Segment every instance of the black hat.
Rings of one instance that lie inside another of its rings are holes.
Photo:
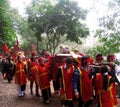
[[[69,64],[73,63],[73,59],[71,57],[67,57],[69,58],[66,58],[66,63]]]
[[[82,61],[86,60],[87,59],[91,57],[88,55],[84,55],[86,56],[82,56]]]
[[[100,53],[99,52],[96,56],[96,59],[103,59],[103,55]]]

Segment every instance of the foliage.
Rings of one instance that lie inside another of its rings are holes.
[[[12,17],[13,23],[13,28],[15,32],[17,35],[18,37],[19,35],[19,40],[21,48],[24,50],[26,50],[31,47],[31,43],[36,43],[36,39],[37,38],[33,37],[33,31],[30,30],[28,24],[26,17],[24,16],[19,15],[18,9],[17,11],[16,8],[11,8],[10,11],[12,13],[10,13]]]
[[[46,42],[46,49],[47,49],[53,54],[54,54],[56,49],[60,44],[66,40],[70,40],[75,42],[80,43],[82,37],[86,37],[89,33],[88,28],[82,23],[81,23],[80,19],[83,20],[84,20],[87,12],[79,7],[78,7],[76,2],[74,2],[67,0],[60,0],[56,1],[56,4],[51,2],[51,0],[33,0],[31,5],[27,8],[28,20],[29,25],[33,32],[35,32],[35,35],[39,41],[41,41],[45,40]],[[46,35],[42,36],[43,32]]]
[[[120,10],[119,5],[120,1],[118,0],[114,1],[111,1],[108,6],[108,8],[109,12],[106,14],[107,15],[99,19],[100,26],[98,30],[96,32],[96,36],[100,38],[99,39],[100,45],[95,47],[94,48],[89,50],[88,53],[90,53],[94,55],[94,54],[99,52],[103,54],[103,55],[112,54],[119,53],[120,51],[120,29],[119,31],[120,25]],[[119,2],[116,2],[117,1]]]
[[[10,10],[8,9],[10,9],[8,0],[1,0],[0,3],[0,38],[1,42],[5,42],[7,45],[11,46],[13,43],[15,36],[15,32],[14,32],[12,24],[13,24],[10,13]]]

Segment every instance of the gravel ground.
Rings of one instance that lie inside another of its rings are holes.
[[[53,88],[51,86],[52,93],[52,97],[50,99],[50,103],[49,105],[45,105],[43,102],[43,101],[42,97],[37,97],[34,95],[30,95],[29,86],[29,82],[27,82],[26,93],[27,94],[23,97],[18,97],[17,93],[16,86],[14,83],[14,81],[13,81],[10,83],[7,82],[7,80],[3,80],[0,76],[0,107],[49,107],[47,106],[52,107],[62,107],[60,97],[59,95],[54,94]],[[76,104],[76,100],[75,103],[75,107],[77,107]],[[120,105],[117,106],[120,107]],[[35,93],[35,90],[34,91]],[[120,104],[120,101],[119,102]]]
[[[43,101],[42,97],[37,97],[34,95],[30,95],[29,86],[29,82],[27,82],[26,93],[27,94],[23,97],[18,97],[17,91],[16,89],[16,85],[14,83],[14,81],[13,81],[10,83],[7,82],[7,80],[3,80],[0,76],[0,107],[46,107],[49,105],[45,105],[43,102]],[[62,107],[61,105],[60,96],[55,94],[54,95],[53,88],[51,88],[52,90],[52,97],[50,98],[50,102],[49,107]],[[35,92],[35,88],[33,91]]]

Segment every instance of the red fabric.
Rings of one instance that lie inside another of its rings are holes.
[[[16,60],[16,53],[14,53],[11,55],[14,60]]]
[[[102,106],[100,107],[113,107],[113,103],[110,93],[110,91],[105,91],[107,92],[101,92],[100,97],[101,95],[101,99],[99,100],[101,100],[101,104]]]
[[[78,53],[82,56],[84,56],[84,54],[82,53]]]
[[[92,82],[92,78],[89,78],[90,72],[91,71],[89,68],[87,72],[82,69],[81,68],[81,73],[82,73],[80,78],[82,78],[80,80],[82,84],[80,85],[81,87],[81,95],[84,102],[88,101],[88,99],[89,101],[91,97],[92,99],[93,93]]]
[[[14,48],[17,52],[18,49],[19,51],[20,49],[18,38],[17,38],[15,43]]]
[[[98,56],[97,58],[96,56],[96,60],[102,59],[101,60],[104,58],[102,56]]]
[[[49,72],[50,80],[53,79],[53,65],[54,67],[53,60],[54,56],[50,56],[48,60],[49,64]]]
[[[90,65],[93,65],[93,60],[94,62],[93,58],[90,57],[89,60]]]
[[[109,59],[113,60],[114,58],[115,60],[115,56],[113,55],[111,55]]]
[[[48,70],[48,65],[46,64],[43,65],[45,66],[40,66],[39,64],[39,82],[41,90],[46,88],[50,87],[49,75]]]
[[[61,84],[60,88],[61,87],[60,93],[61,91],[61,96],[63,96],[65,100],[72,100],[73,98],[73,79],[72,79],[74,71],[74,67],[72,66],[69,72],[68,71],[65,67],[64,69],[64,66],[61,67],[62,73]],[[62,84],[62,83],[63,83],[64,84]],[[62,86],[63,85],[63,88]]]
[[[32,56],[36,56],[37,53],[36,52],[32,52]]]
[[[19,47],[19,42],[17,38],[16,43],[17,44],[15,44],[18,49]]]
[[[38,62],[37,61],[33,62],[35,61],[30,61],[30,77],[27,78],[31,81],[36,81],[36,71],[38,71]]]
[[[114,100],[114,105],[117,105],[118,103],[118,101],[116,95],[116,84],[114,82],[112,85],[112,93]]]
[[[56,65],[53,65],[54,69],[53,70],[53,80],[56,80],[58,72],[59,67],[63,64],[60,63],[56,63]],[[55,63],[54,62],[54,64],[55,64]]]
[[[100,73],[99,75],[96,75],[95,82],[95,86],[97,91],[97,95],[98,95],[100,96],[96,98],[99,98],[97,99],[100,103],[100,107],[113,107],[113,98],[111,94],[111,88],[109,87],[113,87],[111,85],[107,88],[110,88],[106,91],[104,90],[103,81],[103,77]],[[109,76],[108,77],[110,80]],[[109,81],[109,80],[108,79],[108,81]]]
[[[95,95],[97,95],[98,91],[98,87],[102,85],[98,82],[101,80],[99,80],[101,76],[101,73],[97,73],[95,79],[94,78],[94,83]],[[98,99],[96,99],[97,101],[95,102],[98,102]]]
[[[25,68],[24,63],[18,63],[17,61],[16,66],[15,79],[15,83],[19,85],[22,85],[26,83],[26,75],[24,69],[25,69],[24,66]]]
[[[2,48],[4,52],[8,52],[9,54],[9,49],[7,45],[4,43],[2,47]]]

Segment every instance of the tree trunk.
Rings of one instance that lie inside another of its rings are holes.
[[[37,45],[36,43],[37,47],[37,51],[38,53],[38,48],[39,42],[37,37]]]

